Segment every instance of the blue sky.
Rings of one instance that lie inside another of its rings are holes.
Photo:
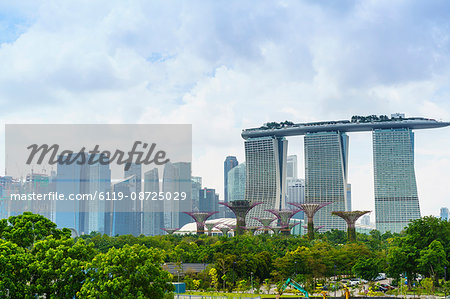
[[[268,121],[291,120],[295,122],[341,119],[349,119],[352,115],[387,114],[402,112],[409,116],[422,116],[450,121],[450,3],[444,1],[133,1],[0,1],[0,116],[1,123],[193,123],[193,174],[203,177],[204,185],[217,189],[223,195],[223,161],[226,155],[233,154],[244,160],[243,142],[240,136],[241,129],[260,125]],[[437,215],[441,206],[450,206],[450,198],[447,187],[450,177],[450,128],[416,132],[416,170],[421,207],[424,215]],[[353,206],[360,209],[374,209],[371,134],[351,134],[349,178],[353,186]],[[303,158],[301,138],[289,139],[291,153]],[[301,167],[299,177],[305,176]]]

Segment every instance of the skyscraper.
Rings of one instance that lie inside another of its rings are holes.
[[[112,235],[122,235],[131,234],[135,236],[140,235],[141,231],[140,211],[136,211],[137,207],[134,203],[137,200],[132,200],[131,194],[137,190],[137,180],[135,175],[132,175],[118,182],[113,185],[112,189],[115,194],[122,194],[123,196],[122,200],[118,200],[114,201],[113,226]]]
[[[94,164],[88,166],[88,176],[89,184],[87,187],[89,194],[105,194],[111,190],[111,172],[109,164],[94,163]],[[86,210],[88,213],[84,219],[84,233],[88,234],[94,231],[102,233],[106,233],[105,226],[106,205],[104,201],[96,200],[94,201],[88,201]],[[101,159],[106,162],[106,156]],[[94,160],[98,160],[97,156]]]
[[[228,192],[228,172],[232,169],[238,165],[238,161],[236,157],[234,156],[227,156],[224,162],[224,202],[228,202],[229,201]],[[232,212],[227,210],[225,210],[225,217],[232,217]]]
[[[288,181],[287,194],[286,202],[293,203],[305,203],[305,180],[303,179],[292,179]],[[293,219],[303,219],[304,221],[304,213],[305,212],[301,211],[295,215],[294,214]],[[287,209],[290,206],[286,206]]]
[[[164,167],[162,191],[166,193],[168,192],[172,194],[177,193],[185,192],[187,196],[186,202],[191,202],[192,183],[191,178],[191,163],[187,162],[177,162],[175,163],[167,162]],[[190,218],[191,217],[181,212],[192,210],[192,206],[188,207],[184,207],[184,210],[180,210],[180,201],[164,201],[164,228],[178,228],[190,222]]]
[[[244,200],[245,198],[246,173],[246,168],[245,163],[242,163],[232,169],[228,173],[228,197],[229,201],[240,200]]]
[[[440,217],[442,220],[449,221],[449,209],[445,207],[442,207],[440,210]]]
[[[420,218],[420,212],[414,167],[414,135],[411,129],[403,128],[395,129],[382,129],[373,131],[374,182],[376,227],[381,233],[388,231],[399,233],[412,220]]]
[[[199,211],[204,212],[212,212],[219,211],[219,197],[217,193],[216,194],[215,189],[205,188],[201,188],[199,194]],[[209,218],[210,219],[214,219],[218,218],[216,213]]]
[[[347,184],[347,204],[346,208],[347,210],[345,211],[352,211],[351,193],[351,184]]]
[[[305,203],[325,203],[330,202],[333,203],[323,208],[316,213],[314,217],[314,222],[316,226],[325,225],[320,231],[327,231],[333,229],[345,230],[346,224],[343,219],[331,215],[331,211],[346,211],[347,199],[347,175],[348,137],[345,133],[339,132],[319,132],[315,133],[307,133],[304,138],[305,144],[305,181],[306,185],[305,192]]]
[[[289,155],[288,157],[287,155],[286,173],[286,177],[288,181],[291,179],[297,179],[298,177],[298,176],[297,155]]]
[[[142,165],[134,163],[126,163],[124,169],[124,177],[125,179],[132,176],[135,176],[135,189],[136,195],[136,199],[138,199],[140,194],[142,190]],[[134,207],[131,208],[134,213],[133,218],[135,222],[135,226],[139,231],[134,232],[138,235],[141,234],[142,230],[143,205],[143,201],[137,200],[133,200],[135,201],[129,203]]]
[[[200,211],[199,204],[199,193],[201,188],[202,190],[202,179],[201,177],[193,176],[192,179],[192,210],[195,211]]]
[[[159,200],[144,200],[143,203],[143,226],[143,235],[157,235],[162,234],[163,231],[160,229],[164,227],[164,216],[163,203]],[[153,197],[153,194],[159,194],[160,189],[159,182],[159,174],[157,168],[154,168],[144,173],[144,186],[145,196],[150,193],[150,197]]]
[[[87,193],[89,177],[88,167],[87,163],[80,164],[76,163],[67,164],[61,163],[57,163],[56,190],[57,193],[62,194],[67,198],[72,194],[82,194]],[[84,220],[86,215],[84,214],[86,210],[84,207],[85,203],[74,200],[70,201],[57,201],[55,209],[56,209],[55,222],[59,228],[71,228],[76,230],[79,234],[86,232],[84,226],[85,222]]]
[[[255,207],[247,214],[247,226],[258,225],[258,222],[251,217],[257,217],[261,218],[273,216],[264,210],[269,209],[278,209],[284,207],[284,201],[286,190],[286,171],[284,171],[286,166],[287,148],[287,141],[284,137],[279,138],[271,137],[262,137],[260,138],[250,138],[245,141],[245,147],[247,174],[246,180],[245,199],[254,202],[262,202],[262,204]]]

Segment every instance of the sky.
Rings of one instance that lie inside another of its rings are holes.
[[[0,125],[24,123],[111,124],[133,123],[152,124],[193,124],[193,175],[203,177],[203,185],[216,190],[223,197],[223,163],[226,155],[235,155],[241,163],[245,158],[241,129],[259,126],[266,122],[290,120],[296,122],[348,119],[353,115],[404,113],[408,116],[418,116],[450,121],[450,3],[446,1],[393,1],[389,0],[345,1],[204,1],[0,1]],[[438,215],[440,207],[450,207],[448,185],[450,178],[450,128],[417,131],[415,135],[415,157],[417,184],[422,215]],[[349,181],[352,185],[353,209],[374,209],[372,147],[370,133],[351,133],[350,137],[349,160]],[[304,177],[302,137],[289,138],[289,154],[299,155],[299,177]],[[4,130],[0,130],[0,139],[4,144]]]

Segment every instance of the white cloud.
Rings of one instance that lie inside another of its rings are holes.
[[[267,121],[292,120],[297,122],[330,119],[346,119],[355,114],[389,114],[395,112],[450,120],[449,110],[450,38],[449,4],[444,1],[429,3],[405,1],[346,1],[319,3],[312,1],[260,1],[256,2],[226,1],[153,2],[139,1],[58,2],[44,1],[37,6],[33,1],[17,6],[1,5],[2,10],[15,12],[0,29],[10,33],[8,41],[0,40],[0,104],[3,123],[37,122],[60,123],[193,123],[194,174],[203,176],[205,184],[222,192],[223,164],[226,155],[236,155],[243,161],[243,141],[240,137],[241,128],[258,126]],[[437,214],[440,206],[448,202],[445,190],[432,187],[433,182],[448,177],[446,164],[435,162],[443,150],[438,147],[429,148],[423,143],[436,144],[450,136],[449,130],[441,129],[439,134],[430,134],[428,139],[418,139],[416,143],[420,195],[425,199],[433,198],[433,205],[421,205],[425,214]],[[350,135],[350,173],[357,207],[373,207],[373,175],[369,173],[371,148],[366,144],[369,139]],[[436,153],[436,157],[420,156],[422,151]]]

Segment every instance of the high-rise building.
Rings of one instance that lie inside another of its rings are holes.
[[[144,200],[143,203],[143,226],[142,224],[143,229],[142,233],[145,235],[157,235],[162,234],[163,231],[160,229],[164,227],[164,206],[162,201],[158,200]],[[144,173],[144,185],[145,197],[149,193],[152,198],[154,193],[159,195],[160,188],[159,183],[159,174],[157,168],[154,168]]]
[[[345,211],[352,211],[352,207],[351,194],[351,184],[347,184],[347,204],[346,208],[347,210]]]
[[[359,219],[361,219],[360,221],[361,225],[366,226],[370,226],[370,216],[368,215],[364,215]]]
[[[240,200],[244,200],[245,198],[246,173],[246,168],[245,163],[242,163],[232,169],[228,173],[228,197],[229,201]]]
[[[164,167],[162,191],[166,193],[168,192],[172,194],[177,193],[185,192],[187,196],[186,202],[191,202],[192,183],[191,176],[191,163],[187,162],[177,162],[175,163],[167,162]],[[180,210],[180,202],[172,200],[164,202],[164,228],[178,228],[190,222],[190,218],[191,217],[181,212],[192,210],[192,206],[183,208],[185,210]]]
[[[113,226],[112,231],[112,235],[123,235],[130,234],[137,236],[141,234],[141,230],[140,211],[137,211],[137,206],[133,203],[137,200],[132,200],[132,193],[136,192],[137,188],[137,180],[135,175],[132,175],[114,184],[112,188],[113,192],[117,195],[122,193],[123,197],[122,200],[118,200],[114,201]]]
[[[111,172],[109,164],[94,163],[94,164],[88,166],[88,186],[86,186],[89,194],[95,195],[95,193],[104,195],[111,190]],[[84,229],[80,233],[88,234],[94,231],[101,233],[106,233],[105,226],[106,205],[105,201],[97,200],[92,201],[86,201],[86,212],[83,221],[83,225]],[[102,157],[102,161],[106,161],[106,157]],[[98,156],[94,159],[98,161]]]
[[[290,179],[297,179],[298,177],[298,176],[297,155],[289,155],[288,157],[287,155],[286,172],[286,178],[289,182]]]
[[[292,179],[288,181],[287,194],[286,202],[291,203],[305,203],[305,180],[303,179]],[[304,213],[305,212],[301,211],[294,215],[292,219],[304,219]],[[290,208],[289,204],[285,207]]]
[[[440,217],[442,220],[449,221],[449,209],[445,207],[441,207],[443,208],[440,208]]]
[[[319,132],[315,133],[307,133],[304,138],[305,146],[305,181],[306,185],[305,192],[305,203],[325,203],[330,202],[333,203],[323,208],[316,213],[314,217],[314,224],[318,226],[324,226],[320,231],[327,231],[333,229],[346,230],[346,224],[343,219],[331,215],[331,211],[346,211],[347,199],[347,177],[348,137],[345,133],[339,132]]]
[[[47,194],[52,191],[55,191],[54,186],[52,182],[52,177],[44,173],[33,173],[27,175],[24,184],[24,191],[29,194],[33,193],[38,194]],[[23,203],[25,208],[26,206],[26,211],[30,211],[36,214],[39,214],[53,221],[54,221],[55,201],[43,200],[41,201],[32,201]]]
[[[199,208],[199,193],[201,188],[202,190],[202,179],[201,177],[193,176],[192,179],[192,208],[193,206],[192,210],[198,212],[196,211],[200,211]]]
[[[70,195],[75,194],[83,194],[88,193],[88,183],[89,179],[88,164],[86,163],[79,164],[75,163],[68,164],[58,163],[57,165],[56,188],[56,192],[60,194],[64,194],[65,198],[69,198]],[[85,227],[86,211],[84,206],[86,203],[74,200],[68,200],[64,201],[58,201],[56,204],[55,222],[59,228],[68,228],[75,229],[80,234],[86,233]]]
[[[229,201],[228,190],[228,172],[232,169],[238,165],[238,161],[236,157],[234,156],[227,156],[224,162],[224,202],[228,202]],[[226,217],[232,217],[232,212],[225,209]]]
[[[254,202],[260,202],[262,203],[251,210],[247,215],[246,224],[251,226],[259,223],[251,217],[260,217],[258,218],[273,217],[270,213],[264,210],[271,209],[279,209],[284,207],[284,202],[286,190],[286,174],[287,140],[283,137],[279,138],[273,137],[262,137],[260,138],[250,138],[245,141],[246,169],[247,176],[246,180],[245,199]]]
[[[204,212],[212,212],[219,211],[219,196],[215,191],[215,189],[211,189],[206,187],[199,190],[199,211]],[[210,219],[214,219],[218,218],[216,213],[209,218]]]
[[[137,199],[142,190],[142,165],[134,163],[126,163],[124,169],[124,177],[125,179],[132,176],[135,176],[136,185],[135,189],[136,195],[136,199]],[[143,207],[143,201],[139,200],[135,200],[130,204],[133,206],[132,209],[136,214],[133,216],[136,222],[136,227],[139,227],[139,235],[142,231],[142,221],[143,213],[142,215]]]
[[[403,128],[395,129],[377,129],[373,131],[373,150],[374,172],[375,205],[376,227],[381,233],[388,231],[399,233],[412,220],[420,218],[420,210],[417,192],[416,181],[414,167],[414,135],[411,129]]]
[[[99,163],[99,155],[93,156],[86,153],[77,153],[78,159],[76,163],[67,164],[65,163],[58,163],[56,177],[53,173],[50,177],[50,184],[58,193],[63,194],[67,199],[69,196],[86,195],[91,194],[92,196],[96,193],[105,195],[111,189],[111,172],[108,164]],[[77,230],[78,234],[88,234],[94,231],[102,233],[110,233],[105,225],[110,225],[106,218],[107,213],[106,208],[106,201],[94,200],[66,200],[53,203],[55,207],[55,222],[60,228],[65,227]],[[81,163],[81,161],[90,161],[94,161],[94,163]],[[103,156],[102,161],[106,160]]]

